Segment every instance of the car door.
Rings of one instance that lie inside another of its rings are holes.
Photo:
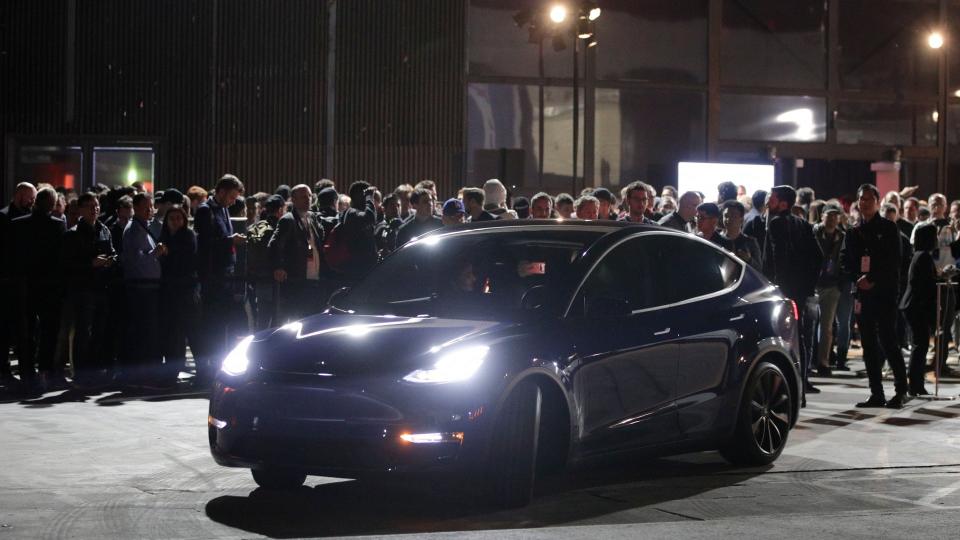
[[[744,302],[736,295],[735,288],[744,270],[742,264],[711,244],[689,236],[664,236],[652,242],[649,247],[663,262],[658,280],[664,295],[662,301],[670,305],[682,315],[677,317],[678,377],[676,399],[680,429],[685,438],[693,438],[709,435],[716,425],[716,419],[724,407],[729,377],[737,359],[738,344],[747,324]]]
[[[566,369],[576,402],[576,421],[583,453],[590,453],[639,447],[675,440],[679,435],[675,400],[676,394],[678,345],[676,339],[678,322],[673,319],[674,314],[647,310],[653,298],[653,284],[647,278],[651,260],[644,250],[645,234],[626,239],[609,250],[590,270],[576,295],[564,324],[564,338],[569,340],[573,360]]]

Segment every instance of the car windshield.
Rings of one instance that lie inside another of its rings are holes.
[[[489,230],[442,236],[427,237],[405,247],[384,261],[342,299],[335,301],[335,308],[363,314],[381,314],[413,317],[418,316],[490,320],[510,320],[519,315],[521,302],[525,293],[537,285],[550,285],[567,272],[571,263],[590,242],[603,235],[601,231],[548,231],[521,231]]]

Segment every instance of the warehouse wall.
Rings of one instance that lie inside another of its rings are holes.
[[[279,183],[311,182],[330,174],[342,188],[361,177],[388,187],[428,176],[448,187],[459,174],[463,127],[463,3],[438,0],[338,0],[16,0],[0,6],[0,133],[17,135],[159,137],[163,146],[157,185],[182,187],[212,183],[222,172],[235,172],[252,191],[269,190]],[[335,81],[327,81],[330,15],[335,14]],[[75,46],[69,38],[71,9],[75,10]],[[327,87],[335,89],[333,108],[327,101]],[[8,189],[16,179],[3,177],[0,183]],[[0,174],[7,176],[6,162],[0,164]],[[76,59],[71,78],[70,58]]]

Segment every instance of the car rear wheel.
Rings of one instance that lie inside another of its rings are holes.
[[[496,506],[504,508],[515,508],[527,505],[531,501],[534,482],[542,398],[541,391],[535,382],[527,380],[520,383],[511,393],[503,405],[494,428],[489,455],[483,479],[487,501]]]
[[[296,471],[279,470],[275,469],[266,469],[262,470],[251,470],[255,482],[262,488],[276,490],[292,490],[298,488],[304,484],[307,475]]]
[[[767,362],[761,362],[750,376],[739,411],[737,424],[733,436],[726,447],[721,449],[722,455],[733,464],[742,465],[767,465],[776,460],[785,447],[791,425],[792,405],[792,398],[789,385],[782,371],[774,364]]]

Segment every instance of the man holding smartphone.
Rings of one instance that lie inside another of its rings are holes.
[[[201,387],[209,384],[227,351],[232,347],[229,332],[231,320],[234,320],[232,288],[229,280],[233,278],[236,264],[236,247],[246,241],[246,236],[234,232],[228,211],[243,191],[243,185],[235,175],[226,174],[217,182],[213,196],[197,208],[194,223],[197,238],[198,273],[201,283],[203,318],[207,326],[204,333],[208,340],[197,351],[192,342],[190,345],[196,360],[197,377],[196,382]]]

